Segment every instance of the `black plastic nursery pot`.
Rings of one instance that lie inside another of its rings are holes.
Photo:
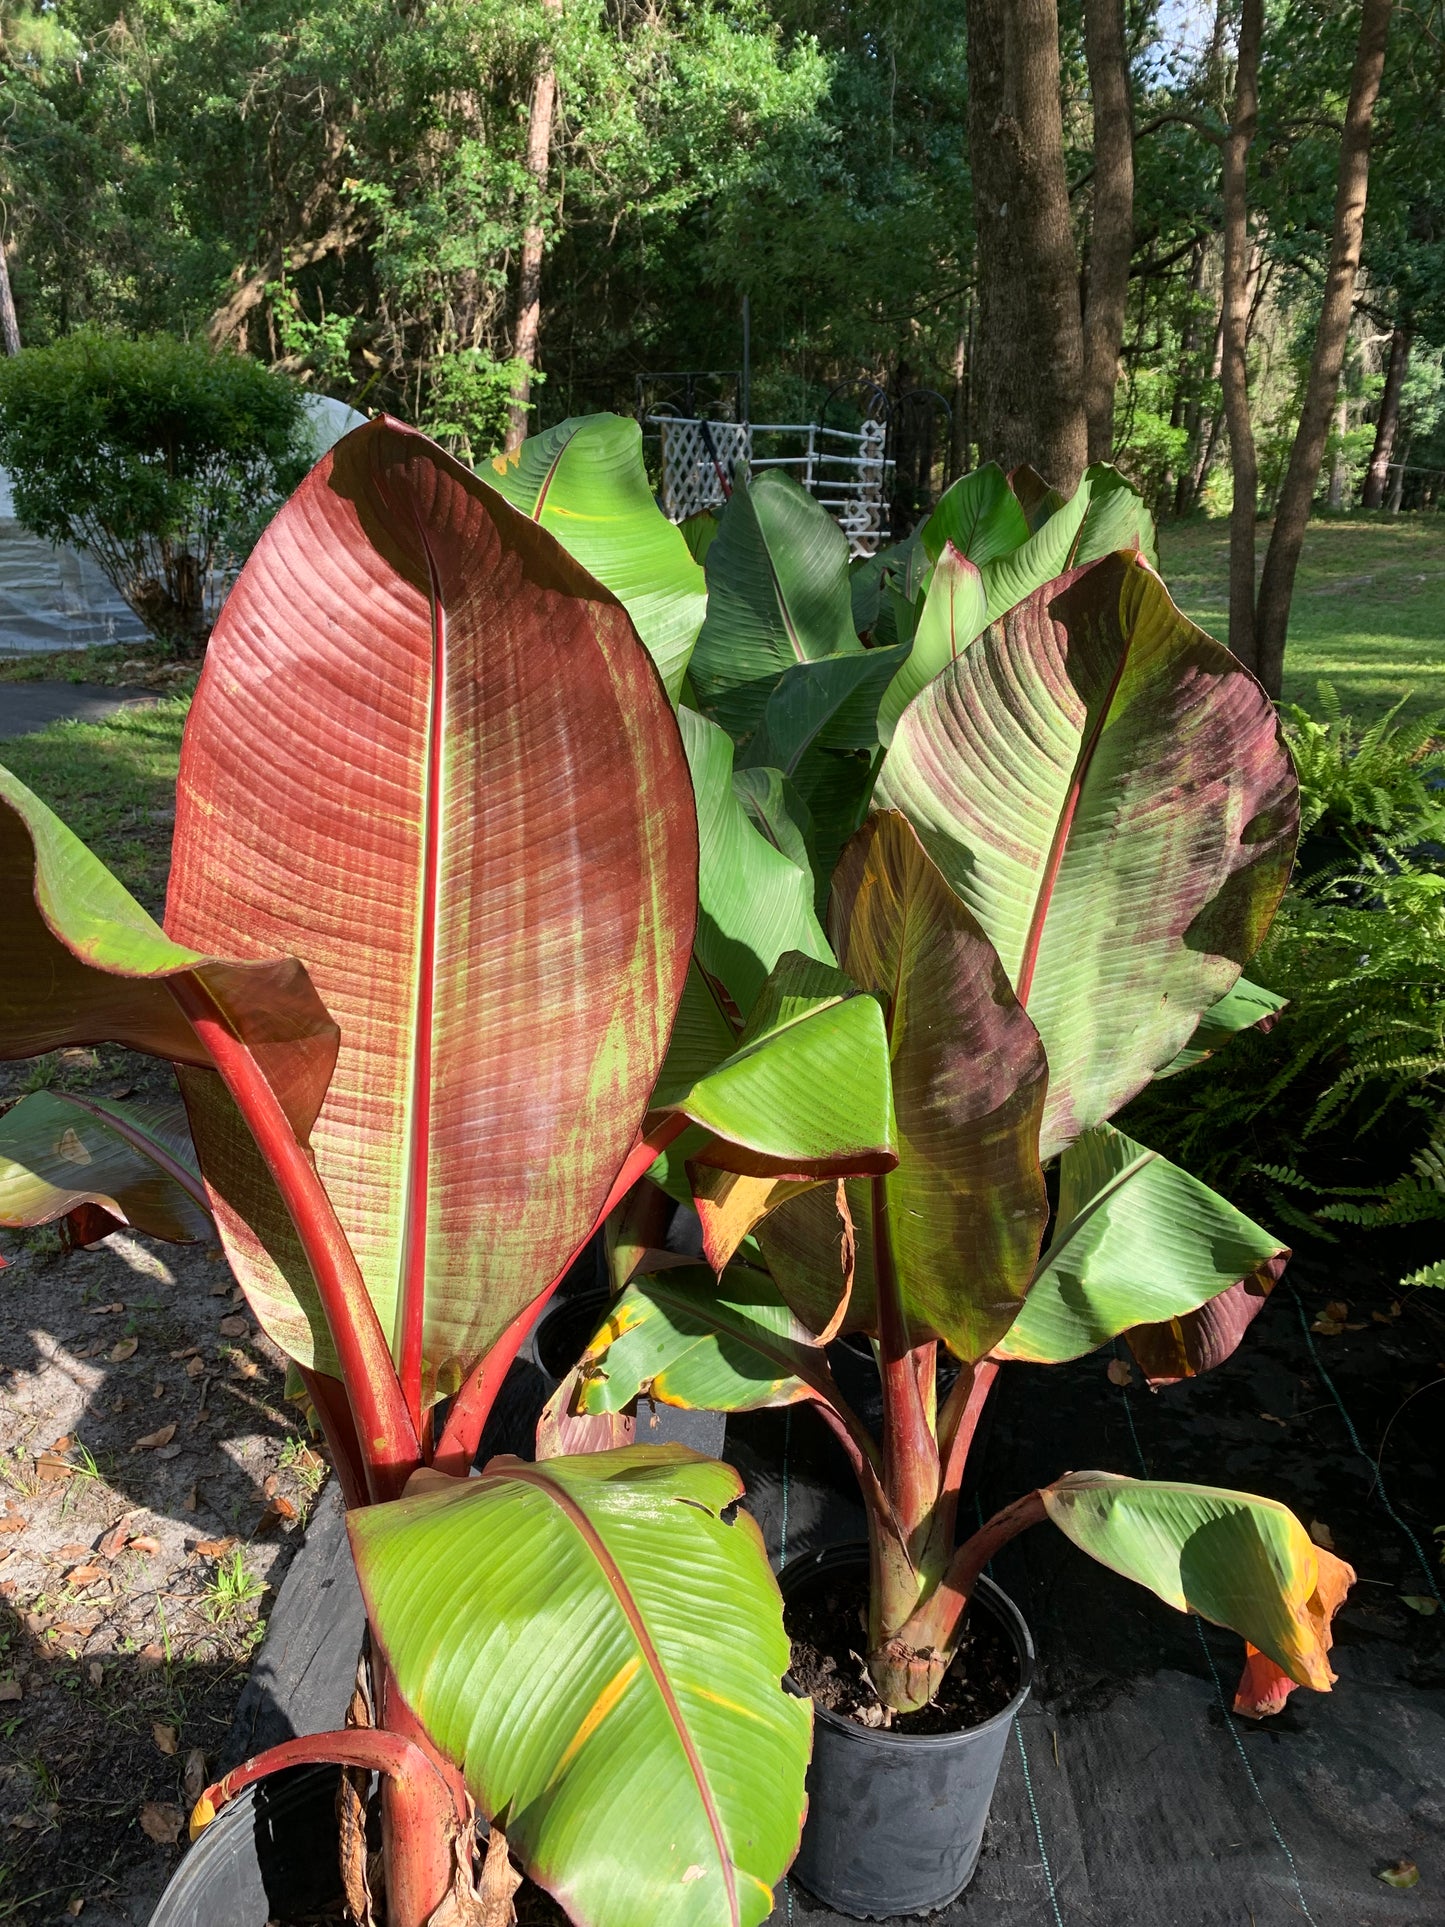
[[[1012,1601],[987,1578],[980,1578],[969,1611],[989,1613],[1002,1628],[1017,1658],[1020,1682],[1008,1704],[984,1722],[952,1733],[918,1734],[867,1728],[815,1703],[813,1754],[807,1777],[808,1813],[791,1877],[835,1911],[856,1918],[874,1919],[927,1913],[946,1905],[963,1891],[973,1875],[1013,1719],[1028,1698],[1034,1667],[1034,1649],[1028,1627]],[[867,1573],[866,1546],[835,1546],[788,1563],[778,1578],[786,1599],[828,1579]]]
[[[342,1900],[336,1810],[339,1768],[320,1765],[295,1768],[246,1788],[224,1808],[187,1851],[151,1918],[150,1927],[268,1927],[268,1923],[312,1919],[333,1912]]]

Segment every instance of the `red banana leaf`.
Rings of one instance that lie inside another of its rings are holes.
[[[455,1386],[586,1238],[635,1137],[664,1053],[694,931],[697,842],[688,768],[668,698],[624,608],[547,535],[418,433],[381,419],[338,443],[275,519],[242,574],[214,634],[184,739],[167,928],[176,940],[243,956],[298,953],[343,1036],[336,1070],[310,1138],[316,1161],[393,1349],[412,1411]],[[336,1371],[292,1233],[214,1078],[185,1073],[185,1094],[228,1254],[263,1325],[301,1364]]]

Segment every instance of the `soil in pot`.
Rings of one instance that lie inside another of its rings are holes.
[[[884,1724],[880,1705],[863,1664],[868,1600],[865,1576],[837,1571],[819,1575],[817,1582],[800,1588],[785,1600],[784,1619],[792,1644],[790,1673],[800,1692],[835,1714],[871,1728]],[[957,1732],[982,1723],[1004,1709],[1020,1687],[1019,1657],[1005,1629],[991,1612],[969,1612],[959,1650],[934,1701],[917,1712],[894,1716],[886,1722],[894,1733],[921,1735]]]

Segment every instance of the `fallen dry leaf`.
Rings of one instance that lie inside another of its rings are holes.
[[[158,1555],[162,1550],[161,1543],[155,1537],[147,1535],[140,1535],[130,1541],[126,1549],[131,1551],[150,1556]]]
[[[23,1689],[21,1683],[14,1679],[0,1681],[0,1702],[20,1702],[23,1698]]]
[[[85,1903],[83,1896],[74,1896],[67,1904],[66,1913],[72,1917],[77,1917],[82,1913]]]
[[[119,1341],[112,1347],[107,1355],[111,1362],[123,1362],[134,1356],[139,1347],[139,1339],[133,1336]]]
[[[263,1495],[268,1499],[273,1498],[278,1489],[279,1481],[277,1473],[272,1473],[265,1478],[262,1488]]]
[[[155,1431],[136,1440],[131,1447],[132,1452],[155,1450],[168,1445],[174,1437],[177,1427],[174,1421]]]
[[[1310,1327],[1311,1332],[1322,1335],[1331,1336],[1338,1335],[1346,1329],[1343,1321],[1321,1316],[1314,1321]]]
[[[80,1588],[93,1584],[103,1576],[103,1568],[93,1565],[78,1565],[65,1575],[67,1585]]]
[[[36,1461],[36,1475],[39,1480],[46,1482],[54,1482],[67,1479],[74,1473],[74,1466],[53,1450],[39,1454]]]
[[[96,1660],[91,1660],[87,1666],[87,1676],[91,1685],[98,1688],[102,1685],[104,1677],[104,1670],[102,1664]]]
[[[1127,1386],[1133,1382],[1133,1369],[1127,1360],[1111,1359],[1107,1367],[1107,1376],[1110,1382],[1118,1386]]]
[[[1308,1527],[1309,1538],[1317,1545],[1327,1550],[1335,1551],[1335,1543],[1331,1530],[1325,1522],[1315,1519]]]
[[[183,1509],[193,1513],[198,1510],[200,1501],[198,1487],[193,1485],[187,1493],[183,1501]]]
[[[232,1286],[228,1283],[219,1283],[209,1288],[209,1295],[216,1297],[227,1297],[231,1296]]]
[[[1414,1862],[1402,1858],[1392,1866],[1379,1872],[1377,1877],[1383,1882],[1397,1889],[1409,1889],[1418,1884],[1420,1877],[1418,1868]]]
[[[160,1752],[168,1756],[173,1756],[178,1751],[178,1737],[176,1727],[158,1722],[154,1722],[152,1726],[153,1739]]]
[[[174,1361],[192,1358],[199,1354],[199,1346],[191,1345],[178,1350],[174,1350],[169,1353],[170,1359]]]
[[[115,1302],[89,1308],[90,1314],[100,1316],[122,1314],[126,1308],[123,1302],[117,1301]]]
[[[188,1805],[194,1806],[207,1784],[206,1759],[203,1749],[196,1747],[187,1752],[184,1766],[182,1788]]]
[[[80,1542],[71,1542],[57,1548],[51,1557],[61,1563],[71,1563],[81,1561],[90,1550],[89,1546]]]
[[[296,1507],[284,1497],[276,1497],[263,1511],[252,1534],[253,1538],[265,1538],[275,1533],[283,1523],[296,1518]]]
[[[147,1671],[154,1670],[164,1663],[165,1655],[160,1645],[155,1642],[148,1642],[140,1651],[136,1657],[140,1668]]]
[[[239,1540],[235,1537],[223,1538],[198,1541],[193,1550],[196,1555],[203,1558],[216,1559],[223,1557],[239,1544]]]
[[[0,1534],[16,1533],[24,1530],[28,1523],[27,1517],[18,1513],[6,1512],[0,1519]]]
[[[184,1815],[178,1807],[164,1803],[148,1802],[140,1807],[139,1822],[142,1831],[156,1844],[173,1845],[179,1838],[184,1822]]]
[[[1263,1420],[1278,1426],[1287,1428],[1289,1421],[1267,1412],[1260,1412],[1259,1417]]]
[[[100,1555],[108,1559],[114,1559],[124,1547],[129,1537],[129,1520],[135,1516],[134,1512],[128,1512],[107,1531],[100,1541],[97,1550]]]
[[[234,1373],[244,1379],[250,1380],[257,1378],[260,1374],[260,1367],[255,1361],[240,1353],[234,1353],[231,1360],[231,1368]]]
[[[192,1356],[186,1364],[186,1376],[193,1380],[202,1376],[206,1369],[204,1360],[199,1356]]]
[[[249,1331],[248,1321],[244,1316],[230,1315],[219,1321],[218,1330],[222,1336],[234,1338],[247,1336]]]

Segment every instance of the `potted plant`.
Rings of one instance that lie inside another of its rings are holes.
[[[798,1838],[809,1710],[781,1689],[787,1658],[776,1589],[732,1471],[678,1447],[495,1461],[468,1478],[483,1424],[511,1360],[577,1251],[673,1138],[702,1131],[704,1159],[797,1182],[890,1169],[898,1161],[882,1008],[824,964],[790,960],[759,972],[736,1049],[685,1075],[668,1041],[694,1020],[687,974],[696,916],[697,829],[685,747],[651,648],[690,622],[665,582],[642,593],[640,623],[526,514],[407,428],[381,420],[353,433],[318,465],[261,539],[218,622],[185,733],[166,928],[159,927],[35,796],[0,770],[0,1055],[110,1040],[176,1064],[195,1153],[177,1117],[47,1093],[7,1115],[4,1214],[15,1223],[73,1214],[81,1238],[117,1219],[183,1237],[212,1215],[254,1317],[302,1372],[341,1483],[371,1627],[368,1689],[348,1730],[285,1743],[228,1774],[197,1803],[194,1834],[235,1794],[283,1768],[324,1760],[379,1777],[388,1927],[506,1919],[516,1859],[581,1922],[735,1927],[762,1920]],[[682,538],[668,529],[675,592],[701,607]],[[351,1910],[368,1918],[364,1858],[350,1858]],[[477,1812],[492,1822],[484,1871],[474,1857]],[[195,1918],[207,1914],[205,1880],[190,1876]]]
[[[1288,1259],[1284,1246],[1195,1179],[1114,1129],[1107,1120],[1150,1079],[1267,1014],[1239,979],[1283,892],[1297,839],[1297,789],[1272,708],[1252,676],[1176,610],[1147,560],[1124,552],[1064,574],[982,630],[900,712],[865,823],[848,840],[828,885],[827,932],[838,967],[883,1006],[900,1158],[894,1170],[842,1185],[719,1171],[671,1152],[652,1175],[697,1207],[710,1269],[662,1270],[634,1251],[635,1278],[584,1356],[575,1409],[598,1414],[650,1397],[735,1410],[809,1400],[849,1452],[868,1511],[869,1544],[850,1572],[787,1569],[796,1677],[845,1685],[836,1713],[819,1704],[799,1879],[842,1912],[886,1916],[943,1906],[970,1878],[1011,1709],[1028,1685],[1027,1633],[983,1573],[995,1550],[1020,1531],[1048,1519],[1085,1551],[1173,1603],[1240,1631],[1249,1644],[1239,1710],[1275,1711],[1295,1683],[1328,1689],[1330,1621],[1354,1575],[1274,1500],[1190,1485],[1073,1471],[1012,1503],[958,1543],[957,1496],[983,1401],[1004,1363],[1072,1360],[1123,1334],[1154,1382],[1206,1369],[1231,1352]],[[881,1374],[883,1425],[872,1438],[837,1391],[824,1343],[847,1332],[867,1334]],[[950,1718],[937,1699],[961,1646],[979,1646],[994,1698]],[[963,1367],[946,1398],[937,1391],[941,1347]],[[833,1646],[817,1633],[830,1598],[844,1625]],[[728,1035],[725,985],[715,999],[718,1044]]]

